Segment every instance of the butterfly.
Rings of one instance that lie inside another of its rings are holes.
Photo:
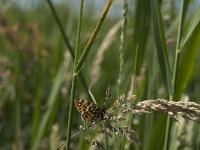
[[[74,102],[76,108],[81,114],[81,116],[84,121],[91,122],[95,122],[101,120],[103,120],[105,115],[105,107],[101,107],[95,104],[96,103],[89,102],[83,99],[75,99]]]

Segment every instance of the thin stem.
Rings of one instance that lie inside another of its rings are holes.
[[[185,0],[182,1],[182,2],[179,20],[179,25],[178,32],[177,41],[176,48],[175,57],[173,70],[172,83],[173,91],[173,95],[170,95],[170,100],[173,100],[176,93],[175,89],[176,81],[178,66],[179,57],[180,51],[181,36],[183,23],[184,19],[184,10]],[[170,127],[171,122],[171,119],[168,115],[167,119],[167,123],[165,135],[164,148],[162,149],[166,150],[168,149],[169,137],[171,125]]]
[[[51,1],[52,0],[47,0],[48,3],[54,17],[61,33],[66,45],[67,45],[68,48],[73,59],[74,59],[75,55],[74,57],[74,51],[72,45],[70,43],[68,38],[65,33],[64,28],[63,28],[60,20],[57,14]]]
[[[51,1],[52,0],[47,0],[49,6],[55,19],[61,33],[64,40],[64,42],[68,48],[73,59],[74,59],[75,55],[74,57],[74,50],[71,44],[70,43],[68,38],[66,34],[59,18],[53,5]],[[84,76],[82,72],[80,72],[80,76],[79,77],[83,86],[84,87],[87,92],[88,90],[87,91],[88,87],[88,86],[87,84]],[[89,92],[88,95],[89,96],[90,96]]]
[[[109,1],[106,6],[101,17],[96,26],[96,27],[93,32],[82,54],[77,64],[76,65],[77,60],[78,44],[79,46],[80,32],[82,19],[83,3],[84,0],[81,0],[80,11],[80,16],[78,28],[77,34],[76,47],[74,63],[73,75],[72,84],[70,100],[69,111],[68,125],[67,132],[67,144],[66,149],[69,150],[70,148],[70,143],[71,131],[72,117],[72,113],[73,101],[75,93],[75,90],[76,78],[84,62],[87,55],[88,54],[91,47],[94,42],[95,39],[102,25],[113,1],[114,0],[109,0]]]
[[[70,137],[70,139],[78,135],[82,132],[86,130],[92,126],[94,126],[100,123],[101,122],[103,121],[101,120],[100,120],[96,122],[91,124],[84,128],[79,131]],[[56,149],[60,148],[61,146],[65,144],[68,140],[67,138],[67,140],[63,142],[59,145],[58,145]]]
[[[122,18],[122,27],[120,41],[119,56],[119,61],[120,63],[119,68],[120,66],[119,70],[118,85],[118,97],[120,96],[122,92],[120,91],[122,90],[121,87],[122,73],[124,62],[124,54],[125,38],[125,30],[126,26],[127,14],[128,9],[127,6],[127,0],[123,0]],[[125,137],[122,142],[122,149],[124,149],[125,145],[125,140],[126,142]]]
[[[109,147],[108,136],[109,135],[105,134],[105,140],[106,144],[105,142],[106,146],[106,150],[109,150]],[[104,127],[106,127],[106,123],[104,123]]]
[[[177,83],[175,83],[177,75],[178,63],[177,63],[179,59],[180,49],[181,37],[182,29],[184,18],[183,16],[184,12],[184,6],[185,0],[182,1],[182,2],[180,14],[179,26],[178,31],[177,42],[176,47],[175,58],[174,62],[173,75],[173,82],[172,82],[174,89],[175,90],[175,84]],[[174,95],[175,93],[176,91],[174,91]]]
[[[134,93],[134,91],[136,88],[136,80],[135,82],[136,75],[136,71],[138,59],[138,54],[139,46],[137,43],[136,49],[134,61],[134,65],[133,72],[134,70],[133,79],[133,86],[132,93]]]
[[[91,85],[89,87],[88,91],[90,95],[90,96],[95,104],[97,104],[96,100],[93,94],[92,93],[91,88],[93,85],[93,83],[91,83]]]
[[[80,40],[81,27],[82,23],[83,10],[83,6],[84,0],[81,0],[79,19],[77,31],[76,44],[75,56],[74,61],[73,75],[72,82],[71,92],[69,104],[69,112],[67,132],[67,137],[68,141],[67,139],[66,149],[68,150],[70,149],[71,133],[72,117],[73,106],[73,102],[75,94],[76,81],[76,77],[77,77],[75,74],[75,68],[77,61],[78,52]]]
[[[123,52],[124,53],[125,37],[125,30],[127,15],[127,0],[123,0],[123,4],[122,15],[122,27],[120,41],[119,56],[120,65],[119,68],[120,66],[119,70],[118,85],[119,86],[118,89],[118,95],[119,97],[121,93],[120,90],[121,92],[121,87],[122,73],[124,61],[124,56]]]
[[[103,23],[110,8],[113,1],[114,0],[109,0],[104,10],[103,11],[102,15],[95,28],[91,35],[89,40],[88,41],[88,42],[85,47],[83,52],[79,60],[77,65],[76,66],[75,73],[77,74],[79,73],[82,66],[84,62],[86,57],[90,50],[93,44],[100,29]]]

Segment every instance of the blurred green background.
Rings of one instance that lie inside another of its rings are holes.
[[[88,87],[92,82],[94,83],[91,89],[99,105],[103,105],[104,101],[106,88],[109,86],[111,90],[111,97],[108,106],[109,108],[120,94],[136,94],[137,102],[147,99],[168,98],[173,97],[173,101],[186,100],[200,103],[200,22],[200,6],[198,0],[185,1],[182,5],[182,1],[164,0],[158,2],[162,18],[162,24],[156,27],[156,21],[153,16],[153,7],[151,1],[141,0],[129,0],[128,5],[127,22],[125,28],[125,45],[123,51],[123,67],[120,73],[120,53],[119,49],[121,44],[120,36],[121,30],[119,22],[122,17],[123,2],[119,0],[113,2],[112,6],[84,64],[82,72]],[[47,1],[13,1],[1,0],[0,3],[0,150],[19,149],[34,149],[34,145],[40,145],[35,149],[54,149],[61,141],[66,139],[67,132],[68,108],[68,99],[69,101],[73,66],[73,59],[69,52],[69,46],[61,33],[57,23]],[[140,147],[130,143],[125,149],[162,149],[165,137],[166,121],[167,115],[154,113],[147,116],[134,116],[132,124],[134,129],[139,135],[141,142]],[[168,144],[168,148],[173,149],[200,149],[200,129],[198,124],[192,122],[184,121],[179,124],[171,122],[170,139]],[[53,1],[53,6],[61,22],[63,29],[73,50],[75,49],[75,45],[79,10],[79,1],[60,1]],[[79,48],[80,54],[87,42],[96,24],[107,1],[93,0],[85,0],[84,5],[82,28]],[[88,89],[84,88],[81,80],[77,80],[75,97],[91,100],[88,94]],[[72,149],[94,149],[94,146],[89,146],[77,137],[72,140]],[[72,134],[79,130],[79,125],[83,123],[79,113],[75,110],[73,114],[74,119],[72,125]],[[164,36],[164,47],[160,42],[156,32],[161,25],[165,32],[160,32],[162,38]],[[97,130],[93,131],[89,131],[91,139],[95,139],[99,135]],[[109,141],[110,149],[112,149],[114,144],[121,144],[115,142],[114,137]],[[121,72],[121,83],[119,87],[118,80]],[[170,79],[171,86],[166,86]],[[117,145],[115,148],[124,149]],[[168,63],[168,67],[165,63],[163,68],[163,62]],[[180,13],[183,17],[181,23]],[[117,138],[120,142],[122,137]],[[134,78],[134,88],[132,88],[133,82]],[[175,64],[177,58],[177,67]],[[162,55],[166,60],[162,59]],[[180,132],[176,132],[179,128]]]

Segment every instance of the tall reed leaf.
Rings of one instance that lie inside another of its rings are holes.
[[[199,43],[200,35],[200,8],[199,8],[191,21],[190,25],[189,25],[187,30],[185,34],[181,43],[181,47],[180,49],[182,53],[179,64],[177,72],[177,78],[175,86],[175,100],[176,100],[180,99],[181,95],[186,87],[189,80],[192,74],[193,69],[197,53],[200,47],[200,41]]]
[[[178,61],[180,57],[180,47],[182,35],[184,21],[185,19],[187,10],[189,5],[189,1],[184,1],[186,0],[182,1],[181,9],[180,12],[180,16],[176,18],[179,18],[179,24],[178,31],[177,40],[175,53],[175,57],[173,69],[173,87],[175,86],[176,76],[177,78],[177,73]]]

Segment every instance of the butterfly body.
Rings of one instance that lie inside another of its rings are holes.
[[[79,112],[80,112],[82,117],[84,121],[91,122],[95,122],[99,120],[103,120],[104,119],[105,111],[105,107],[100,107],[97,105],[91,102],[89,102],[83,99],[75,99],[74,104],[75,102],[75,106]]]

